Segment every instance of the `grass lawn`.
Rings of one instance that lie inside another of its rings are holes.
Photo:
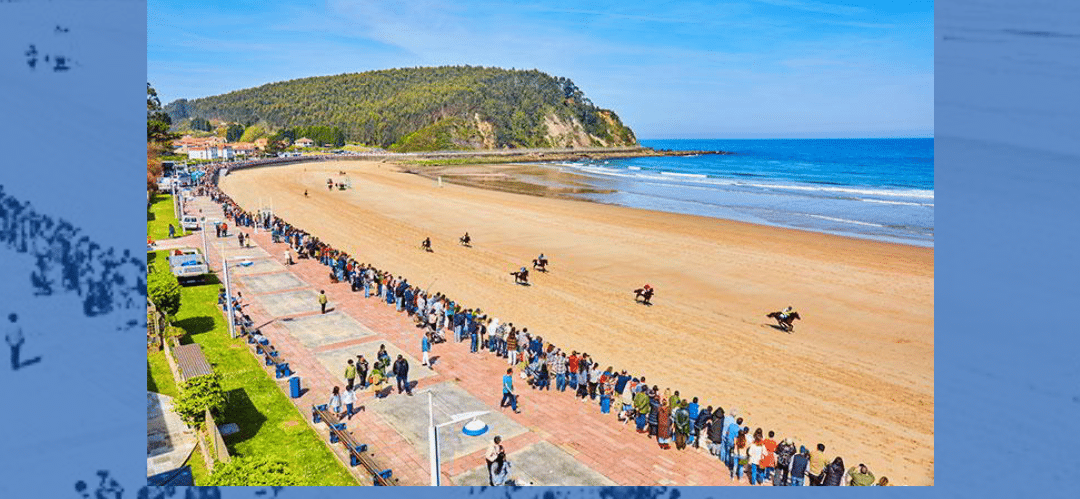
[[[165,350],[148,353],[147,384],[147,390],[172,397],[177,397],[178,391],[172,373],[167,363]]]
[[[287,462],[305,485],[358,485],[352,476],[321,440],[317,433],[304,422],[304,417],[250,352],[245,340],[230,340],[223,315],[217,305],[219,282],[211,276],[205,284],[183,287],[180,308],[175,324],[187,331],[180,343],[197,343],[216,372],[222,375],[224,389],[228,398],[225,412],[215,420],[219,424],[236,423],[241,431],[225,438],[231,456],[262,456]],[[149,265],[160,267],[165,264],[164,251],[149,254]]]
[[[176,230],[177,238],[186,234],[173,212],[173,196],[169,194],[162,194],[158,193],[152,199],[152,204],[148,207],[147,214],[147,235],[154,240],[161,240],[168,239],[168,227],[171,223]]]

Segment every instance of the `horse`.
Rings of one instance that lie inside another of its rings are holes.
[[[533,268],[538,270],[542,272],[547,272],[546,268],[548,264],[548,260],[545,258],[541,259],[537,258],[532,261]]]
[[[655,291],[654,289],[650,288],[639,288],[634,290],[635,296],[635,303],[639,298],[643,298],[642,303],[645,305],[651,305],[650,301]]]
[[[528,285],[528,274],[529,274],[528,270],[520,270],[522,271],[513,272],[509,274],[515,277],[515,284]]]
[[[470,237],[467,232],[465,235],[460,238],[459,239],[459,243],[463,246],[467,247],[471,247],[471,237]]]
[[[432,252],[430,238],[427,238],[423,241],[422,241],[420,246],[424,251],[428,252]]]
[[[793,312],[785,318],[782,318],[781,312],[774,312],[766,315],[766,317],[776,319],[781,329],[786,332],[793,332],[794,327],[792,321],[802,319],[797,312]]]

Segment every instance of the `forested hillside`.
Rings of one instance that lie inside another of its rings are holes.
[[[396,69],[291,80],[194,100],[179,99],[165,107],[174,123],[209,120],[233,122],[247,126],[256,124],[271,131],[314,126],[339,128],[349,141],[403,150],[470,149],[521,147],[615,146],[637,144],[633,132],[621,123],[616,113],[596,107],[570,79],[548,75],[536,70],[517,70],[464,66]]]

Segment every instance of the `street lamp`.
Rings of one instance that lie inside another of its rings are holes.
[[[433,401],[433,393],[428,390],[429,426],[429,447],[431,478],[431,486],[440,486],[440,469],[438,437],[438,428],[458,423],[467,420],[472,420],[464,426],[463,433],[470,436],[478,436],[487,432],[488,426],[476,418],[491,411],[477,411],[452,415],[450,421],[437,425],[434,420]]]

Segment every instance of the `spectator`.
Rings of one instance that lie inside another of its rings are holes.
[[[21,347],[26,342],[21,328],[17,323],[18,319],[17,314],[11,313],[8,317],[11,324],[8,328],[5,339],[9,346],[11,351],[11,356],[10,358],[13,372],[21,367],[20,354]]]
[[[683,400],[674,414],[675,438],[676,450],[684,450],[687,444],[687,440],[691,432],[692,422],[688,408],[688,402]]]
[[[765,480],[771,480],[776,466],[776,456],[775,452],[777,447],[777,443],[774,439],[775,434],[773,431],[769,431],[767,437],[763,441],[766,453],[761,463],[763,470],[763,474],[762,478]]]
[[[431,346],[430,333],[425,333],[421,340],[422,356],[422,365],[431,368],[429,355]]]
[[[694,423],[694,442],[693,444],[695,448],[700,448],[703,431],[707,436],[707,433],[710,429],[712,418],[712,406],[707,406],[705,409],[700,411]],[[711,447],[707,447],[710,451],[712,453]]]
[[[873,485],[876,486],[889,486],[889,481],[887,477],[883,476]]]
[[[346,391],[351,391],[353,388],[356,375],[356,368],[352,359],[348,359],[347,364],[344,375],[346,382],[347,382]]]
[[[492,443],[488,448],[485,456],[486,466],[489,473],[489,485],[494,486],[496,471],[494,468],[501,456],[505,457],[505,452],[501,444],[501,436],[495,436]]]
[[[648,417],[650,410],[650,404],[647,389],[642,385],[639,391],[634,395],[633,402],[635,417],[635,425],[638,433],[646,433],[645,429],[648,422]]]
[[[765,458],[766,452],[762,431],[759,427],[753,434],[753,439],[747,450],[748,461],[750,469],[748,476],[751,485],[760,485],[763,481],[763,471],[762,462]]]
[[[658,415],[658,423],[657,440],[661,449],[669,449],[672,438],[671,410],[667,399],[661,400]]]
[[[369,366],[367,360],[361,355],[357,355],[357,361],[355,365],[358,377],[360,381],[360,386],[365,389],[368,385],[368,378],[367,380]]]
[[[408,372],[409,368],[408,363],[401,354],[399,354],[393,366],[393,372],[396,376],[397,382],[398,393],[406,392],[409,396],[413,396],[408,378]]]
[[[513,372],[512,368],[508,368],[504,376],[502,381],[503,397],[499,407],[507,407],[508,401],[515,413],[520,413],[517,407],[517,398],[513,386]]]
[[[849,478],[848,485],[851,486],[872,486],[875,482],[875,476],[865,465],[860,463],[857,467],[853,467],[846,472]]]
[[[332,395],[328,405],[331,411],[339,418],[343,416],[342,407],[342,402],[340,394],[340,387],[335,386],[332,391]]]
[[[320,306],[322,315],[326,313],[326,308],[328,301],[327,297],[324,290],[320,290],[320,294],[318,298],[318,302]]]
[[[800,452],[792,457],[791,462],[787,470],[788,482],[788,486],[802,486],[809,470],[810,452],[804,447],[800,447]]]
[[[658,432],[660,419],[660,409],[661,405],[659,396],[656,392],[657,387],[655,385],[649,395],[649,402],[648,421],[649,431],[648,436],[653,437],[658,436]]]
[[[355,396],[354,392],[350,389],[346,389],[342,395],[341,399],[343,404],[345,405],[347,419],[351,420],[351,416],[354,414],[354,410],[353,406],[355,402]]]
[[[731,477],[732,480],[741,480],[744,470],[749,460],[748,456],[749,444],[747,437],[747,429],[740,429],[735,437],[731,460],[732,460]]]
[[[820,486],[824,477],[825,469],[830,462],[825,454],[825,445],[819,442],[815,451],[810,452],[810,459],[808,471],[809,483],[810,486]]]
[[[717,408],[712,415],[707,429],[708,447],[710,453],[719,458],[726,466],[727,464],[724,454],[724,440],[723,436],[724,432],[724,427],[723,423],[724,417],[724,413],[723,408]]]
[[[843,478],[845,474],[845,467],[841,457],[837,456],[825,469],[823,478],[821,484],[824,486],[839,486],[843,485]]]
[[[789,470],[791,463],[791,459],[795,456],[796,452],[795,446],[789,438],[785,438],[777,446],[775,452],[775,457],[777,470],[773,477],[773,486],[784,486],[788,485],[789,477]]]

